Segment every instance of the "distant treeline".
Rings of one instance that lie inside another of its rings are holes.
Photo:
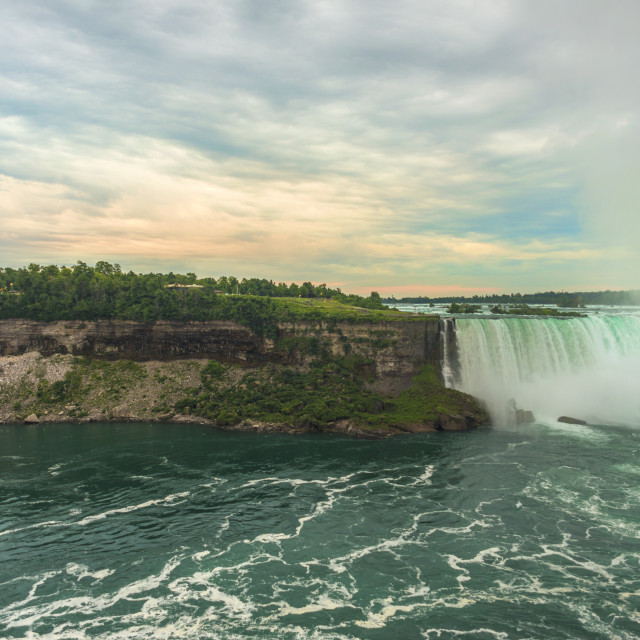
[[[428,297],[424,296],[414,297],[406,297],[399,299],[393,297],[382,300],[389,304],[419,304],[442,303],[503,304],[550,304],[562,307],[579,307],[585,305],[640,305],[640,290],[618,291],[607,290],[595,292],[577,292],[571,293],[550,291],[531,294],[496,294],[481,296]]]
[[[331,298],[346,304],[373,309],[385,308],[376,292],[367,297],[345,294],[339,289],[331,289],[324,284],[316,285],[306,282],[301,285],[280,283],[256,278],[239,280],[232,276],[199,279],[195,274],[155,273],[139,274],[122,271],[119,265],[101,261],[92,267],[79,260],[75,266],[69,267],[31,265],[17,269],[0,267],[0,319],[21,318],[45,321],[64,320],[93,320],[114,318],[147,322],[158,320],[231,320],[247,325],[260,332],[264,332],[266,326],[282,318],[285,307],[273,304],[272,297]],[[170,288],[166,285],[194,285],[198,286]]]

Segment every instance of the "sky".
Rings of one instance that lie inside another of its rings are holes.
[[[137,272],[194,272],[201,276],[262,277],[276,281],[325,283],[352,292],[401,296],[640,288],[640,2],[633,0],[177,0],[0,0],[0,266],[108,261]]]

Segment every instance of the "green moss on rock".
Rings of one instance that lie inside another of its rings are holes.
[[[426,366],[414,377],[412,385],[395,398],[375,394],[368,388],[371,377],[370,363],[362,357],[348,356],[340,359],[315,360],[308,369],[275,365],[245,372],[230,367],[223,376],[216,361],[210,362],[201,373],[201,386],[188,392],[174,407],[177,412],[209,419],[222,426],[247,422],[274,423],[290,427],[325,428],[342,421],[349,421],[360,428],[372,430],[422,430],[446,428],[446,417],[454,418],[472,426],[488,425],[488,416],[473,398],[460,392],[445,388],[432,366]],[[214,377],[209,374],[212,369],[218,373]]]

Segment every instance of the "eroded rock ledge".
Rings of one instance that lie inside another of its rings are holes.
[[[414,410],[392,414],[397,417],[387,421],[384,412],[399,398],[420,399],[420,394],[436,392],[432,375],[428,385],[419,388],[416,376],[427,367],[438,374],[440,358],[440,327],[437,317],[421,320],[359,323],[311,322],[284,323],[278,327],[278,339],[264,338],[242,325],[224,321],[179,323],[163,320],[150,325],[124,321],[63,321],[48,323],[23,320],[0,320],[0,423],[23,422],[34,414],[40,422],[137,421],[190,422],[249,431],[331,431],[369,438],[382,437],[399,433],[446,430],[464,430],[487,424],[486,414],[473,398],[448,390],[439,398],[440,412]],[[382,412],[374,425],[345,417],[320,423],[316,419],[303,426],[243,417],[233,424],[190,413],[189,409],[176,410],[176,404],[200,387],[202,370],[211,359],[224,364],[225,370],[221,390],[242,387],[248,371],[265,386],[276,371],[306,372],[317,361],[354,361],[367,389],[382,398],[376,411]]]

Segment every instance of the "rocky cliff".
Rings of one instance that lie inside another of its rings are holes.
[[[278,325],[278,339],[261,337],[244,326],[226,321],[192,322],[188,323],[161,321],[152,324],[124,321],[61,321],[49,323],[26,320],[0,320],[0,357],[36,352],[45,357],[60,354],[107,359],[154,360],[163,361],[175,359],[213,359],[228,363],[255,366],[268,362],[304,364],[317,355],[345,356],[356,355],[371,361],[372,372],[376,379],[396,379],[395,387],[400,388],[425,364],[440,367],[440,325],[437,318],[428,317],[418,320],[349,323],[315,322],[282,323]]]
[[[148,324],[125,321],[63,321],[48,323],[23,320],[0,320],[0,421],[18,421],[35,415],[39,420],[95,419],[184,419],[175,408],[185,394],[194,394],[203,368],[211,359],[225,366],[225,382],[215,394],[260,382],[263,396],[276,368],[292,370],[301,375],[320,363],[341,363],[362,381],[362,388],[383,398],[372,403],[382,412],[385,398],[393,398],[410,390],[416,375],[427,367],[438,376],[440,369],[440,324],[438,318],[425,317],[402,320],[368,322],[302,321],[279,324],[276,338],[261,336],[244,326],[226,321],[194,322],[185,323],[164,321]],[[460,429],[484,423],[484,417],[465,398],[468,419],[458,414],[460,402],[449,411],[444,409],[443,418],[405,419],[399,430]],[[324,372],[328,392],[339,394],[344,385],[333,373]],[[309,403],[325,383],[313,379],[300,391],[309,395]],[[194,411],[202,410],[202,393],[193,404]],[[247,371],[256,372],[249,383],[243,382]]]
[[[223,321],[181,323],[162,320],[152,324],[118,320],[112,321],[106,320],[91,322],[76,321],[40,322],[25,320],[0,320],[0,355],[18,355],[37,350],[43,357],[59,354],[115,359],[150,360],[164,360],[180,358],[217,358],[233,362],[259,363],[271,357],[272,346],[244,326]]]

